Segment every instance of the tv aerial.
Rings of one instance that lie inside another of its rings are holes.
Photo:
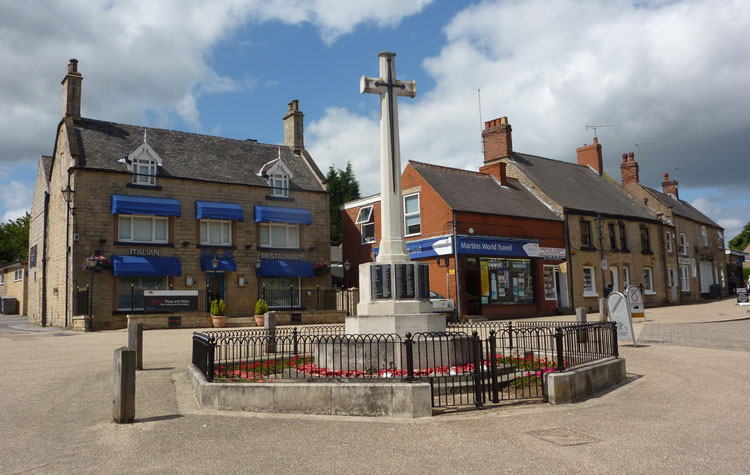
[[[594,131],[594,137],[597,138],[597,129],[600,128],[612,127],[612,125],[590,125],[586,124],[585,127],[585,128],[587,131],[591,129],[595,130]]]

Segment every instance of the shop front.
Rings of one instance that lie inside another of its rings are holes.
[[[182,272],[180,259],[172,257],[163,257],[132,255],[112,255],[112,274],[115,278],[116,298],[116,312],[141,312],[145,310],[143,297],[145,291],[161,291],[169,289],[168,277],[180,276]]]

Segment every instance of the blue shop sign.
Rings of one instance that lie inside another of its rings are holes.
[[[453,254],[452,236],[442,236],[440,237],[406,242],[406,248],[407,252],[412,259],[418,259],[438,256],[449,255]],[[379,248],[374,248],[372,251],[375,257],[378,255]]]
[[[539,257],[539,243],[535,241],[525,240],[519,240],[497,239],[487,237],[459,236],[457,238],[459,254],[470,254],[490,256],[536,257]]]

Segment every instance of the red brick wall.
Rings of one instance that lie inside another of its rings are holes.
[[[602,156],[602,146],[598,143],[598,139],[594,137],[594,143],[590,145],[586,145],[576,149],[577,153],[577,160],[579,165],[592,167],[595,170],[601,175],[603,171]]]
[[[634,161],[634,155],[632,152],[629,154],[622,154],[623,161],[620,166],[621,170],[621,181],[624,186],[631,183],[639,183],[639,168],[637,162]]]

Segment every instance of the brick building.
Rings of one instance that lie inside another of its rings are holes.
[[[724,229],[719,225],[685,201],[678,198],[678,181],[669,179],[669,175],[665,172],[661,192],[641,184],[639,178],[639,167],[633,153],[622,155],[623,161],[621,165],[622,183],[626,190],[637,200],[642,202],[662,219],[663,227],[661,234],[664,242],[665,258],[668,279],[667,284],[669,301],[674,304],[696,302],[711,295],[712,286],[718,285],[726,295],[728,286],[725,265],[725,254]]]
[[[516,152],[512,148],[512,129],[506,117],[487,121],[483,133],[485,148],[485,166],[497,163],[507,163],[507,176],[518,180],[549,207],[564,221],[567,261],[564,267],[568,290],[573,307],[585,307],[592,312],[599,309],[598,299],[605,296],[605,286],[619,292],[631,284],[641,286],[647,307],[667,304],[667,277],[660,222],[655,214],[640,205],[617,183],[603,172],[602,148],[595,137],[594,143],[577,149],[577,164]]]
[[[480,173],[410,161],[402,174],[402,187],[406,248],[412,259],[430,263],[430,289],[455,300],[460,315],[482,315],[490,319],[555,314],[559,308],[568,307],[567,292],[560,292],[558,264],[565,259],[563,221],[515,180],[505,177],[504,163],[482,168]],[[347,273],[348,285],[357,285],[356,265],[374,260],[380,238],[380,199],[377,195],[348,202],[342,206],[343,259],[350,262],[355,270]]]
[[[95,329],[124,327],[127,314],[144,310],[144,291],[178,290],[197,295],[197,303],[190,304],[192,311],[206,314],[211,299],[224,298],[228,317],[252,315],[256,299],[265,292],[272,308],[276,294],[290,298],[292,308],[300,305],[302,287],[330,285],[330,274],[315,275],[313,263],[330,261],[328,195],[324,177],[306,150],[303,141],[303,116],[295,99],[283,118],[285,142],[283,146],[261,144],[254,140],[238,140],[81,118],[81,77],[75,60],[71,60],[63,84],[63,118],[58,125],[52,157],[41,157],[32,205],[30,229],[30,256],[38,256],[29,266],[29,320],[44,325],[81,326],[88,308],[80,290],[93,282],[93,325]],[[111,268],[100,272],[85,272],[83,267],[92,255],[101,255],[111,262]]]
[[[15,307],[13,312],[4,312],[20,315],[26,315],[28,304],[28,261],[24,260],[7,263],[0,266],[0,298],[9,297],[15,298]]]

